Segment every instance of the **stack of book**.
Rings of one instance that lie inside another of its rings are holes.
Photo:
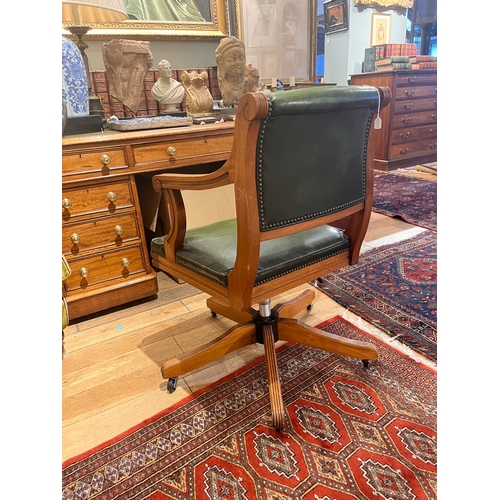
[[[119,118],[132,117],[133,115],[131,111],[109,93],[109,83],[106,77],[106,72],[102,70],[95,70],[90,72],[91,82],[91,89],[100,99],[103,106],[105,119],[113,115]],[[149,70],[144,79],[140,103],[137,111],[136,116],[155,116],[165,112],[165,105],[157,102],[151,94],[151,90],[156,82],[161,76],[158,69],[153,70]],[[214,100],[220,100],[221,96],[218,84],[217,71],[217,66],[205,68],[194,68],[186,69],[186,71],[207,72],[209,79],[207,86]],[[171,77],[176,80],[180,81],[181,70],[171,69],[172,73]],[[186,97],[179,105],[181,112],[186,110]]]
[[[375,45],[375,53],[376,51],[375,59],[382,59],[387,58],[393,56],[407,56],[409,57],[418,55],[418,46],[415,44],[404,44],[388,43],[390,44]]]
[[[418,55],[412,56],[409,60],[412,65],[412,69],[437,69],[437,57],[432,56],[428,55]]]
[[[398,70],[405,69],[412,69],[412,64],[410,60],[409,56],[390,56],[385,58],[375,60],[374,64],[376,72],[382,72]]]
[[[375,61],[386,60],[392,57],[411,57],[418,54],[418,47],[414,44],[397,44],[392,44],[375,45],[369,48],[365,49],[365,56],[363,68],[363,72],[371,72],[378,71],[375,67]]]

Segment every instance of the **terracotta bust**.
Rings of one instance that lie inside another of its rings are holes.
[[[172,73],[170,63],[166,60],[161,60],[158,65],[158,67],[161,77],[154,85],[151,91],[152,96],[160,103],[165,105],[165,112],[173,112],[178,111],[177,104],[181,103],[185,93],[185,89],[182,84],[171,77]]]
[[[251,64],[247,64],[245,70],[244,92],[256,92],[260,90],[259,83],[259,79],[260,77],[259,70]]]
[[[215,52],[216,57],[218,81],[222,99],[222,106],[226,108],[229,107],[236,107],[244,92],[245,74],[245,48],[243,42],[236,37],[232,36],[231,37],[223,38],[220,43]]]
[[[152,66],[153,62],[153,57],[150,51],[150,41],[120,40],[115,39],[103,44],[103,58],[106,70],[106,76],[109,82],[109,88],[110,94],[121,102],[133,112],[134,116],[137,112],[143,88],[144,79],[147,73]]]

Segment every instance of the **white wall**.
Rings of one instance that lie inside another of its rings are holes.
[[[325,35],[325,82],[340,85],[347,85],[351,74],[361,73],[365,49],[370,47],[370,38],[372,13],[378,12],[392,15],[391,30],[391,43],[405,43],[407,15],[407,9],[400,9],[396,10],[354,6],[353,0],[348,0],[349,6],[349,30]]]

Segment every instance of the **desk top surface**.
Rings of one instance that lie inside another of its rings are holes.
[[[190,137],[233,133],[234,127],[234,121],[226,121],[228,122],[199,125],[190,125],[186,126],[130,131],[118,131],[106,129],[102,132],[70,135],[62,138],[62,148],[83,145],[89,145],[115,143],[123,143],[147,140],[166,140],[170,138],[178,138],[184,136]]]

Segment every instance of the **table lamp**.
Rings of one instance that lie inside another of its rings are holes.
[[[83,40],[83,36],[93,27],[88,24],[95,23],[112,23],[121,21],[128,18],[123,0],[62,0],[62,18],[63,28],[76,36],[78,40],[76,44],[80,50],[84,63],[87,76],[87,80],[89,93],[89,110],[90,114],[99,114],[103,120],[104,117],[104,111],[99,97],[92,93],[88,58],[84,51],[89,47]]]

